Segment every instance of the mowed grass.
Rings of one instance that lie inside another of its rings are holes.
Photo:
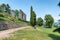
[[[60,40],[60,34],[59,33],[55,33],[51,32],[55,29],[53,28],[48,28],[38,27],[35,29],[31,28],[20,30],[17,31],[12,33],[14,35],[8,38],[4,38],[3,40]]]

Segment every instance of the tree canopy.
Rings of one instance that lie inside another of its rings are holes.
[[[47,28],[51,28],[54,22],[54,20],[52,16],[48,14],[49,15],[45,15],[45,25],[49,27]]]

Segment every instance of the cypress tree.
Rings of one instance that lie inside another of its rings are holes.
[[[36,24],[36,15],[34,11],[33,10],[32,6],[31,5],[30,14],[30,23],[32,27],[33,25],[33,28]]]

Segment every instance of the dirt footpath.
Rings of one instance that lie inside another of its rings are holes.
[[[31,28],[28,26],[27,27],[23,27],[11,29],[5,30],[4,31],[0,31],[0,40],[2,38],[9,37],[11,35],[9,33],[15,32],[15,31],[27,28]]]

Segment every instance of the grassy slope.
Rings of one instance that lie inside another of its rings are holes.
[[[3,20],[11,22],[23,22],[28,23],[30,22],[19,19],[16,17],[11,16],[10,18],[9,13],[5,12],[0,12],[0,20]]]
[[[54,32],[52,31],[56,28],[48,28],[38,27],[38,29],[42,31],[42,32],[47,34],[48,36],[49,37],[53,39],[51,40],[60,40],[60,33],[56,32]]]
[[[0,16],[1,14],[0,19],[1,20],[3,20],[13,22],[20,22],[22,21],[17,19],[19,18],[14,18],[14,21],[10,20],[10,18],[9,13],[5,12],[0,12]],[[3,14],[4,17],[2,17]]]
[[[12,33],[16,35],[13,37],[2,39],[5,40],[49,40],[47,39],[51,40],[51,38],[50,38],[45,34],[44,33],[34,29],[23,29],[25,30],[20,30],[16,32]]]
[[[5,40],[60,40],[60,34],[58,33],[53,33],[52,31],[53,29],[44,28],[40,27],[39,27],[36,29],[31,28],[33,29],[26,29],[17,31],[13,33],[15,35],[8,38],[2,39]]]

